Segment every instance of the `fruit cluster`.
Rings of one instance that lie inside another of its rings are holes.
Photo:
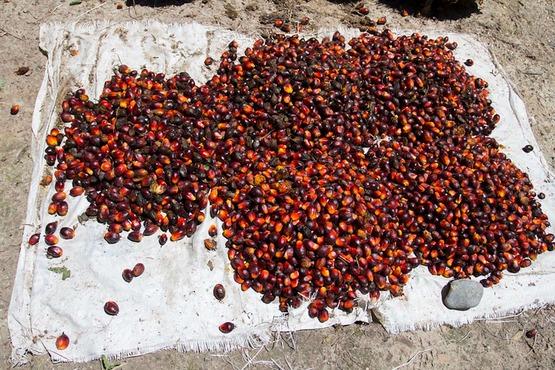
[[[535,198],[531,181],[500,150],[494,139],[487,137],[500,119],[488,98],[487,82],[468,73],[452,54],[457,45],[446,37],[431,39],[421,35],[396,36],[388,29],[347,40],[339,33],[321,40],[281,36],[257,41],[240,55],[235,41],[222,53],[217,71],[207,83],[198,87],[185,72],[170,78],[145,70],[138,72],[121,65],[95,104],[81,89],[62,103],[63,128],[53,130],[47,138],[46,162],[55,166],[56,191],[49,211],[62,215],[68,212],[63,184],[72,181],[71,196],[85,194],[90,202],[86,215],[108,225],[105,239],[112,244],[125,232],[133,242],[160,230],[174,241],[193,234],[205,217],[203,211],[210,201],[210,214],[221,219],[230,262],[242,290],[254,289],[267,304],[278,298],[281,311],[300,306],[302,299],[312,297],[308,315],[326,321],[331,307],[350,312],[356,305],[357,294],[367,294],[375,300],[383,290],[399,296],[412,268],[424,264],[432,274],[458,278],[484,275],[483,286],[497,284],[504,270],[515,272],[530,265],[539,253],[553,249],[554,235],[545,233],[549,222]]]

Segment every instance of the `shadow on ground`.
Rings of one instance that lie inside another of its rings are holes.
[[[191,3],[195,0],[126,0],[126,6],[134,6],[138,5],[140,6],[155,7],[174,6],[178,6]]]
[[[431,0],[428,2],[424,0],[379,0],[380,2],[385,4],[400,11],[407,10],[410,15],[420,14],[425,17],[438,19],[439,20],[454,20],[466,18],[476,13],[480,13],[478,5],[476,0]]]

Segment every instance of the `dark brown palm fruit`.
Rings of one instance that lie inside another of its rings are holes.
[[[48,258],[58,258],[62,256],[63,254],[63,249],[57,246],[51,246],[49,247],[48,247],[46,252]]]
[[[106,314],[112,316],[116,316],[119,312],[119,307],[116,302],[112,301],[107,301],[104,306],[104,310]]]
[[[225,290],[222,284],[216,284],[213,289],[213,294],[215,297],[217,299],[221,301],[222,300],[225,298]]]
[[[64,239],[73,239],[75,235],[75,230],[72,228],[68,227],[64,227],[60,229],[60,236]]]
[[[529,330],[525,332],[526,337],[531,339],[536,337],[537,333],[537,329],[534,328]]]
[[[56,221],[55,221],[47,224],[45,228],[45,233],[46,235],[50,235],[54,233],[56,231],[58,222]]]
[[[525,153],[529,153],[533,151],[533,149],[534,149],[532,145],[527,145],[522,148],[522,149]]]
[[[128,282],[128,283],[132,281],[134,277],[133,271],[130,269],[124,269],[122,273],[122,277],[124,281]]]

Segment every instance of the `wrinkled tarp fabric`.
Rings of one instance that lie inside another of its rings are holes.
[[[8,318],[13,347],[12,360],[15,365],[25,363],[27,353],[41,354],[48,352],[54,361],[88,361],[102,356],[124,357],[170,348],[181,350],[225,350],[262,344],[270,340],[272,331],[294,331],[372,320],[370,308],[387,330],[394,333],[406,330],[433,327],[442,324],[460,325],[480,318],[501,316],[524,309],[555,302],[555,285],[550,283],[555,275],[555,254],[544,254],[529,268],[516,275],[507,273],[499,285],[486,290],[480,306],[464,312],[447,310],[441,303],[441,289],[449,280],[432,276],[421,266],[414,271],[402,297],[392,299],[385,293],[374,308],[364,301],[350,315],[336,309],[324,325],[307,316],[306,304],[285,316],[275,303],[267,305],[253,291],[243,292],[233,280],[219,221],[208,217],[192,238],[160,247],[155,236],[145,237],[139,245],[123,239],[116,245],[107,245],[102,236],[105,226],[93,221],[80,223],[78,217],[88,206],[85,198],[70,198],[70,213],[60,220],[59,226],[77,226],[75,239],[60,242],[65,254],[61,259],[46,259],[44,241],[31,248],[27,243],[29,236],[56,218],[46,212],[55,184],[45,189],[38,185],[47,167],[43,158],[46,132],[57,125],[60,103],[67,93],[78,88],[85,88],[92,99],[96,99],[116,65],[126,64],[135,69],[146,68],[171,75],[185,70],[201,85],[217,70],[204,66],[203,61],[208,55],[217,60],[230,41],[237,40],[242,51],[257,37],[199,24],[166,24],[155,22],[134,22],[122,24],[99,23],[79,24],[48,24],[41,27],[40,46],[48,55],[45,76],[37,97],[33,119],[31,144],[34,166],[27,208],[27,218]],[[504,151],[520,168],[528,173],[536,188],[547,195],[541,204],[552,220],[555,210],[553,178],[533,136],[524,105],[486,47],[468,35],[445,33],[460,45],[455,52],[459,60],[472,59],[476,62],[469,72],[488,81],[494,106],[503,119],[492,135],[504,146]],[[219,229],[217,251],[207,251],[203,246],[209,224],[216,222]],[[128,284],[121,277],[121,271],[139,262],[145,264],[145,274]],[[116,300],[120,308],[119,316],[108,316],[103,311],[104,301]],[[70,337],[71,345],[64,351],[56,351],[55,340],[63,331]],[[213,298],[212,289],[217,282],[225,285],[226,297],[221,303]],[[217,326],[226,321],[234,322],[237,328],[229,334],[220,333]],[[71,276],[65,280],[50,268],[65,267],[71,271]],[[524,156],[520,148],[531,143],[537,150]],[[359,35],[356,29],[339,28],[348,37]],[[312,36],[330,36],[334,30],[323,30]]]

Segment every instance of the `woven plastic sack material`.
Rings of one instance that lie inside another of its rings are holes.
[[[38,185],[47,167],[43,158],[46,133],[57,124],[61,101],[67,92],[84,87],[92,100],[98,96],[116,65],[126,64],[135,69],[146,68],[169,75],[186,70],[200,85],[216,71],[203,65],[207,55],[217,60],[230,41],[237,40],[242,50],[253,43],[254,37],[193,23],[180,25],[151,22],[134,22],[124,24],[97,23],[84,25],[50,24],[41,27],[40,42],[48,57],[44,79],[37,98],[33,119],[31,144],[34,162],[33,178],[29,194],[26,224],[8,318],[13,346],[12,362],[17,365],[26,362],[26,353],[42,354],[48,352],[54,361],[88,361],[104,355],[118,357],[142,354],[165,348],[184,350],[225,350],[268,342],[273,331],[290,331],[372,320],[368,309],[372,309],[385,327],[392,332],[449,324],[458,325],[480,318],[497,316],[555,301],[555,286],[550,283],[554,277],[555,254],[545,253],[529,268],[516,275],[506,274],[500,285],[486,290],[480,306],[465,312],[449,311],[441,304],[441,289],[449,280],[432,276],[422,266],[415,270],[403,296],[393,299],[384,293],[376,308],[363,301],[350,315],[335,309],[324,325],[307,316],[307,303],[286,315],[279,311],[277,303],[264,304],[254,291],[242,292],[233,279],[219,220],[206,219],[192,238],[160,247],[156,236],[145,237],[139,245],[123,238],[118,244],[108,245],[103,239],[104,226],[93,220],[81,223],[79,217],[89,205],[84,197],[69,199],[70,213],[61,220],[58,227],[77,225],[75,240],[60,242],[65,254],[61,259],[46,259],[44,241],[31,248],[27,243],[29,236],[54,219],[46,211],[55,184],[46,189]],[[528,172],[536,188],[548,195],[542,202],[544,210],[553,221],[555,214],[553,176],[549,171],[533,137],[523,103],[496,65],[486,47],[469,37],[461,34],[447,34],[460,45],[455,52],[460,61],[471,57],[476,62],[469,72],[488,81],[494,106],[502,119],[493,136],[505,146],[505,152],[520,168]],[[217,251],[207,251],[203,245],[209,225],[215,222],[219,229]],[[129,283],[124,282],[121,275],[124,268],[131,268],[139,261],[145,265],[145,274]],[[63,331],[69,336],[72,344],[64,351],[56,351],[55,340]],[[102,307],[109,300],[115,300],[121,309],[118,316],[107,316]],[[220,303],[211,294],[216,283],[222,283],[226,289],[226,298]],[[217,327],[226,320],[235,323],[237,328],[229,334],[222,334]],[[52,268],[70,269],[72,275],[64,280]],[[524,156],[520,148],[531,143],[537,150]],[[358,36],[358,30],[341,29],[346,37]],[[330,30],[319,32],[316,36],[332,35]]]

